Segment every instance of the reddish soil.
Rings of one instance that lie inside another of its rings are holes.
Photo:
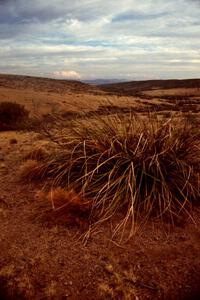
[[[38,135],[27,133],[0,133],[1,152],[0,181],[0,238],[1,248],[0,265],[1,299],[110,299],[200,299],[200,217],[200,210],[195,210],[193,215],[196,225],[189,220],[174,227],[166,225],[163,227],[160,221],[149,222],[132,238],[127,242],[119,246],[115,242],[110,240],[110,224],[105,224],[100,227],[98,232],[92,234],[85,245],[80,239],[81,229],[66,223],[60,224],[59,220],[48,217],[36,196],[37,191],[41,189],[41,184],[24,184],[19,182],[17,173],[23,157],[32,146],[32,142],[41,142]],[[17,144],[10,144],[10,138],[16,138]]]

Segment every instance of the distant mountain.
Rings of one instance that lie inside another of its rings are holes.
[[[83,80],[83,82],[93,85],[101,85],[108,84],[117,83],[124,82],[124,80],[123,79],[119,80],[121,79],[96,79],[92,80]]]

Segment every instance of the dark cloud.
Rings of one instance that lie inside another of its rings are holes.
[[[87,4],[84,4],[84,1],[71,1],[57,0],[59,1],[51,0],[53,1],[45,0],[41,1],[37,0],[33,1],[29,0],[7,0],[9,1],[0,0],[0,7],[1,5],[0,14],[0,23],[3,24],[37,23],[35,22],[45,23],[50,21],[59,19],[64,20],[72,18],[76,18],[82,20],[88,20],[97,17],[99,12],[97,7],[96,9],[91,8],[87,11]]]
[[[3,4],[5,5],[9,3],[9,4],[13,2],[14,3],[18,1],[16,0],[0,0],[0,5],[4,5]]]
[[[169,14],[166,12],[156,13],[158,14],[152,13],[148,14],[128,11],[128,12],[123,13],[116,16],[111,20],[114,22],[119,22],[124,21],[137,20],[135,21],[142,20],[150,20],[164,17]]]

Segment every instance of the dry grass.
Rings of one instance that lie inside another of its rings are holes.
[[[19,171],[19,175],[18,173],[20,179],[25,182],[33,180],[33,181],[37,181],[42,179],[43,177],[43,170],[41,167],[41,166],[37,160],[29,159],[23,163],[20,167]]]
[[[48,157],[49,153],[48,152],[45,148],[41,147],[36,147],[34,148],[25,155],[24,159],[27,160],[33,160],[40,161],[44,160]]]
[[[168,215],[173,222],[174,216],[186,211],[193,202],[198,202],[200,194],[199,178],[200,164],[200,134],[195,132],[191,126],[186,123],[174,119],[158,120],[149,118],[137,119],[131,115],[127,116],[116,115],[115,117],[98,118],[83,122],[74,124],[70,138],[66,137],[64,142],[59,145],[60,149],[56,154],[43,165],[44,174],[53,178],[53,185],[62,187],[68,191],[72,190],[80,197],[81,201],[90,201],[91,209],[91,215],[99,219],[98,224],[111,218],[119,212],[124,216],[113,231],[114,235],[119,232],[123,234],[125,228],[129,227],[131,236],[139,219],[146,220],[151,216],[161,217]]]
[[[68,191],[58,187],[58,188],[53,189],[48,193],[47,198],[48,200],[52,205],[53,210],[57,211],[61,210],[65,210],[66,213],[71,212],[78,213],[85,213],[91,210],[91,205],[89,201],[85,202],[84,202],[78,194],[72,190]]]

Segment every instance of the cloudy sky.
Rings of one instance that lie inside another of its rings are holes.
[[[106,79],[110,78],[132,80],[159,78],[200,78],[200,0],[33,0],[0,0],[0,73],[19,74],[64,78],[89,79],[102,78]]]

